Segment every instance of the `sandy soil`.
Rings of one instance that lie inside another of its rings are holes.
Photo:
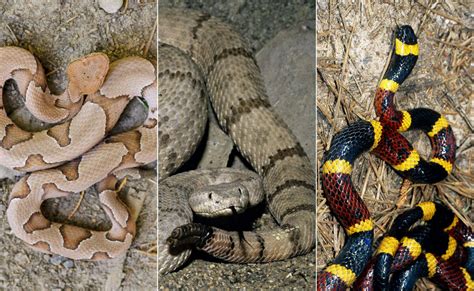
[[[0,46],[13,45],[25,48],[34,53],[45,67],[51,90],[60,93],[66,84],[64,70],[70,61],[86,54],[98,51],[105,52],[112,60],[131,55],[139,55],[156,61],[156,34],[154,26],[156,22],[156,4],[132,5],[124,12],[111,15],[106,13],[93,1],[1,1],[0,6]],[[138,230],[137,237],[126,257],[106,262],[91,262],[73,261],[62,257],[43,254],[29,249],[18,239],[12,235],[5,216],[5,211],[8,201],[8,194],[11,190],[14,180],[0,180],[0,226],[2,235],[0,239],[0,289],[25,290],[110,290],[138,288],[143,289],[156,287],[156,259],[147,253],[151,243],[156,239],[156,175],[154,170],[143,171],[143,178],[128,183],[124,191],[126,195],[141,195],[145,197],[145,205],[138,220]],[[108,222],[99,206],[95,191],[88,191],[77,213],[71,218],[72,223],[96,229],[108,229]],[[67,217],[72,211],[79,200],[79,195],[66,199],[47,201],[42,209],[47,216],[56,221],[70,221]]]
[[[396,214],[422,201],[437,199],[443,202],[460,215],[464,222],[472,226],[474,187],[472,159],[473,154],[472,67],[472,35],[473,19],[468,15],[469,7],[468,1],[447,1],[434,4],[430,1],[399,1],[395,4],[363,1],[336,5],[334,1],[317,1],[317,90],[318,98],[317,112],[318,126],[317,160],[319,161],[333,134],[348,124],[360,118],[369,119],[374,117],[373,100],[375,89],[388,62],[388,57],[392,49],[392,35],[397,25],[408,24],[413,26],[419,38],[420,56],[411,75],[400,88],[396,101],[398,108],[406,109],[420,107],[431,108],[445,115],[451,124],[457,140],[457,157],[453,173],[448,179],[434,186],[411,185],[405,199],[400,197],[401,178],[385,164],[373,156],[365,153],[356,163],[353,181],[362,194],[376,222],[376,240],[388,229]],[[322,190],[318,188],[318,269],[322,269],[339,251],[344,243],[344,231],[330,213],[322,194]],[[427,137],[415,132],[406,135],[425,158],[429,155],[430,147]],[[434,287],[429,281],[418,282],[418,289],[423,290]],[[401,205],[397,210],[395,203]]]

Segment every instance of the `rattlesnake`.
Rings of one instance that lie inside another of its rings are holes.
[[[166,185],[166,178],[172,174],[191,156],[198,144],[205,128],[206,116],[206,93],[207,91],[220,125],[236,144],[239,151],[263,179],[263,186],[270,211],[281,227],[276,230],[238,233],[202,226],[206,231],[197,247],[216,257],[233,262],[266,262],[284,259],[309,252],[315,245],[315,204],[314,171],[303,149],[282,119],[273,112],[267,98],[260,72],[251,51],[242,37],[226,24],[206,14],[193,11],[161,8],[159,12],[159,72],[158,77],[160,86],[159,99],[159,184]],[[164,223],[162,219],[158,225],[159,230],[158,247],[160,272],[164,273],[177,269],[187,258],[190,252],[185,252],[178,258],[165,242],[173,230],[172,223]],[[171,196],[182,189],[172,190],[168,186],[159,188],[159,217],[175,219],[174,226],[192,222],[192,213],[183,207],[169,202],[178,200]],[[177,232],[186,236],[186,229],[196,230],[200,225],[187,224]]]
[[[110,64],[107,55],[100,53],[91,54],[71,63],[67,71],[69,82],[66,90],[59,96],[52,95],[47,87],[44,72],[39,62],[30,52],[18,47],[2,47],[0,51],[0,86],[2,90],[6,81],[13,78],[20,93],[26,98],[25,105],[36,118],[52,124],[51,128],[38,132],[28,132],[20,128],[11,121],[3,106],[3,100],[0,92],[0,160],[2,164],[15,170],[32,173],[22,178],[13,188],[7,212],[7,218],[13,233],[32,247],[41,251],[53,253],[75,259],[89,259],[96,260],[117,257],[128,249],[135,233],[135,222],[127,208],[116,196],[116,179],[128,169],[156,161],[156,75],[154,66],[148,61],[139,57],[127,57]],[[94,231],[67,224],[51,222],[41,214],[40,206],[45,199],[65,196],[82,191],[97,183],[101,204],[112,223],[110,231]],[[135,96],[142,96],[149,103],[149,115],[144,124],[136,129],[106,137],[119,118],[126,105]]]

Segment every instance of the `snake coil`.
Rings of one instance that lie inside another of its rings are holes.
[[[394,103],[394,96],[399,87],[412,71],[418,57],[419,50],[415,33],[410,26],[400,26],[396,32],[394,49],[390,63],[376,91],[374,104],[379,120],[362,121],[354,122],[335,135],[330,148],[324,155],[322,165],[322,185],[329,207],[344,228],[348,236],[345,246],[334,260],[318,275],[317,290],[344,289],[350,287],[368,264],[371,255],[374,236],[374,225],[368,209],[352,183],[351,174],[354,161],[364,152],[369,151],[387,163],[402,177],[417,183],[435,183],[444,179],[452,170],[456,148],[454,134],[446,119],[437,112],[426,108],[418,108],[406,111],[396,110]],[[401,133],[409,130],[422,130],[429,137],[432,148],[431,159],[427,161],[423,159]]]

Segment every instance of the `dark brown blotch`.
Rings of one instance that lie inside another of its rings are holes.
[[[31,245],[32,247],[33,248],[43,252],[50,253],[51,251],[49,243],[48,243],[44,241],[40,241]]]
[[[64,147],[70,144],[71,140],[69,136],[70,122],[71,121],[69,121],[62,124],[54,126],[47,131],[47,135],[51,137],[56,140],[61,147]]]
[[[22,199],[26,197],[31,191],[31,190],[27,182],[28,177],[24,177],[16,183],[10,195],[10,201],[13,199],[18,198]]]
[[[109,256],[108,253],[104,252],[96,252],[96,254],[95,252],[91,258],[91,260],[97,261],[101,260],[105,260],[113,258]]]
[[[3,140],[0,141],[0,146],[8,150],[12,148],[15,145],[31,139],[33,135],[33,133],[25,131],[16,126],[12,124],[10,124],[5,127],[6,134],[3,139]]]
[[[279,149],[275,155],[269,157],[269,161],[268,164],[263,166],[262,169],[262,175],[265,177],[271,169],[275,166],[277,162],[283,160],[288,157],[297,156],[302,157],[306,157],[306,153],[304,151],[302,147],[298,142],[294,147],[291,147],[283,149]]]
[[[260,108],[269,108],[271,107],[270,103],[266,100],[262,99],[248,99],[246,100],[239,98],[239,102],[237,106],[232,105],[230,106],[231,114],[227,116],[224,116],[225,122],[225,129],[228,134],[232,126],[240,121],[240,120],[244,115],[248,114],[254,110]]]
[[[81,242],[92,237],[92,232],[89,230],[69,225],[65,224],[59,228],[61,234],[63,238],[65,248],[73,250],[77,249]]]
[[[289,179],[290,180],[286,180],[283,184],[277,186],[273,192],[268,194],[267,197],[268,204],[271,206],[276,197],[277,197],[283,193],[285,193],[285,190],[288,189],[295,187],[301,187],[312,191],[313,193],[315,190],[315,188],[313,184],[308,183],[308,182],[303,180]]]
[[[33,213],[28,220],[23,226],[23,230],[24,229],[26,233],[31,233],[38,230],[41,230],[49,228],[51,226],[51,222],[44,217],[41,213],[40,211]]]

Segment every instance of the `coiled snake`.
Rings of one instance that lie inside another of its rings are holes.
[[[25,105],[32,114],[39,119],[52,124],[51,128],[38,132],[28,132],[15,125],[7,115],[3,103],[3,97],[0,92],[0,162],[7,167],[24,172],[32,172],[17,182],[12,191],[7,211],[7,219],[13,233],[31,247],[44,252],[53,253],[74,259],[87,259],[96,260],[112,258],[121,255],[129,248],[135,233],[135,223],[127,208],[117,197],[116,188],[117,176],[121,176],[125,170],[156,161],[156,75],[154,66],[148,61],[139,57],[127,57],[109,64],[109,58],[103,53],[90,54],[68,65],[67,73],[69,82],[66,90],[60,96],[52,95],[47,87],[44,72],[39,62],[30,52],[18,47],[1,47],[0,52],[0,85],[2,89],[7,80],[14,79],[20,93],[26,98]],[[112,222],[112,228],[107,231],[95,231],[67,224],[52,222],[43,216],[40,209],[42,202],[47,199],[67,196],[84,190],[97,183],[101,205]],[[149,116],[141,127],[115,135],[108,136],[129,101],[136,96],[145,98],[149,106]]]
[[[394,105],[394,95],[398,88],[411,72],[416,62],[419,50],[415,34],[411,26],[403,26],[397,29],[392,59],[376,91],[374,104],[379,120],[359,121],[351,124],[334,136],[330,149],[324,155],[322,164],[322,183],[325,197],[330,208],[345,229],[348,236],[344,247],[339,254],[318,276],[318,290],[343,289],[350,287],[362,272],[372,255],[373,233],[373,225],[368,208],[358,194],[351,181],[352,166],[356,158],[366,151],[370,151],[390,165],[401,176],[417,183],[435,183],[442,180],[451,172],[455,156],[456,145],[452,130],[445,118],[431,109],[419,108],[406,111],[397,111]],[[406,139],[399,133],[408,130],[422,130],[428,135],[432,147],[431,160],[424,161]]]
[[[173,194],[181,190],[186,202],[187,190],[174,187],[159,187],[159,270],[163,273],[174,270],[183,264],[190,253],[178,255],[166,241],[177,225],[184,225],[175,232],[172,238],[177,241],[192,242],[200,249],[218,258],[232,262],[266,262],[284,259],[309,252],[315,245],[315,207],[314,172],[307,156],[285,123],[272,110],[268,102],[260,72],[251,52],[243,38],[227,25],[206,14],[186,10],[160,9],[159,14],[160,40],[159,75],[160,90],[159,95],[159,182],[165,185],[164,179],[173,173],[191,155],[201,138],[205,125],[206,115],[206,89],[221,127],[232,139],[240,152],[248,161],[262,179],[265,198],[271,212],[281,227],[276,230],[239,233],[191,223],[192,216],[189,207],[177,204]]]

